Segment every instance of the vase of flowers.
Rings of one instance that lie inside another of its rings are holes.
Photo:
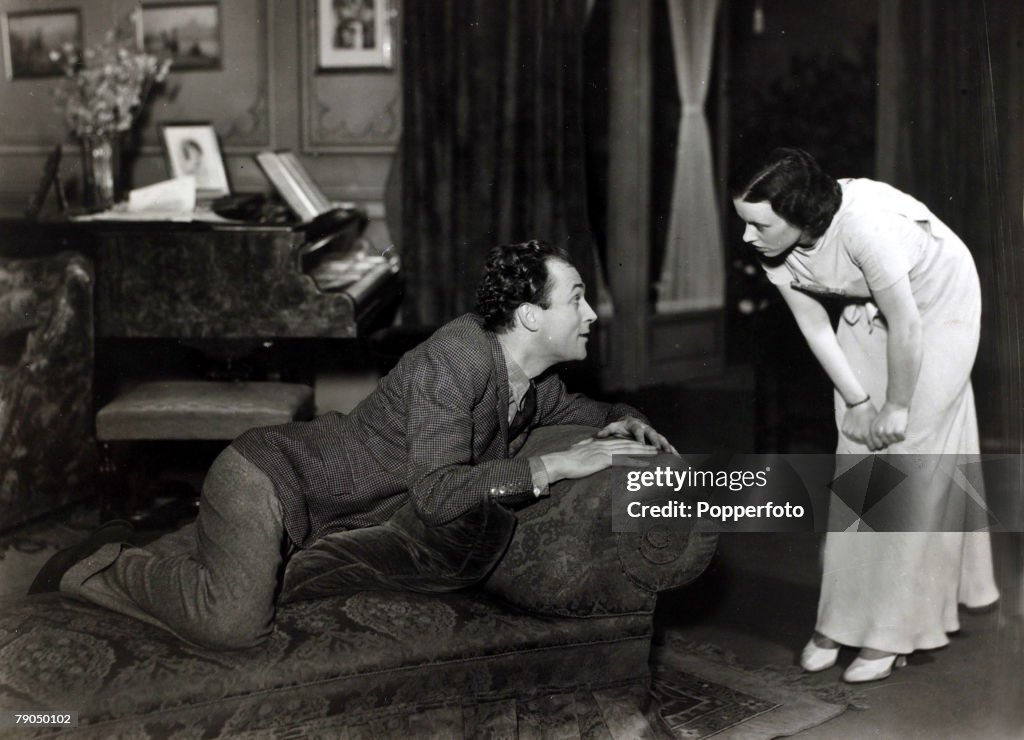
[[[119,172],[120,162],[120,148],[118,138],[105,135],[84,135],[79,137],[82,151],[82,166],[85,200],[87,206],[103,210],[109,209],[116,202],[115,172]]]
[[[52,56],[63,65],[64,75],[54,93],[71,135],[78,140],[82,150],[86,205],[96,209],[106,209],[113,205],[118,191],[120,148],[122,137],[133,127],[156,87],[165,80],[171,60],[162,61],[139,48],[135,12],[107,33],[102,42],[87,48],[79,55],[74,46],[66,45]]]

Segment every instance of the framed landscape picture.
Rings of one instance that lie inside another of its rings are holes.
[[[144,50],[162,59],[171,58],[171,71],[218,69],[222,68],[222,32],[219,2],[191,2],[171,4],[146,4],[141,7],[139,34]]]
[[[81,20],[79,10],[13,11],[0,15],[0,33],[2,37],[5,73],[8,80],[60,76],[64,73],[59,60],[55,60],[50,54],[58,52],[66,45],[70,45],[79,53],[82,49],[82,37]]]
[[[322,71],[362,68],[389,68],[393,66],[394,23],[395,11],[393,0],[317,0],[317,68]]]
[[[225,166],[215,129],[210,122],[185,122],[161,124],[161,136],[170,175],[174,178],[191,175],[196,178],[197,195],[202,198],[214,198],[231,193]]]

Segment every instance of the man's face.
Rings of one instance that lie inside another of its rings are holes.
[[[587,343],[590,327],[598,317],[584,298],[584,285],[580,275],[574,267],[558,259],[549,258],[546,262],[550,292],[549,308],[536,307],[539,350],[551,364],[567,361],[585,359],[587,352]]]

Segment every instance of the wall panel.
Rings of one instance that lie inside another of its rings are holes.
[[[401,120],[401,89],[396,71],[400,63],[401,46],[395,43],[392,69],[342,70],[317,70],[316,33],[317,15],[314,0],[302,2],[302,15],[299,38],[303,77],[309,83],[302,86],[302,150],[307,153],[369,153],[392,154],[397,146]],[[397,39],[398,23],[393,21],[392,25]]]
[[[226,153],[255,152],[273,145],[273,123],[269,65],[273,55],[274,39],[269,20],[271,0],[232,0],[222,2],[223,69],[172,72],[168,93],[155,100],[153,122],[183,120],[208,120],[213,122]],[[150,125],[144,139],[147,144],[158,145],[156,131]]]

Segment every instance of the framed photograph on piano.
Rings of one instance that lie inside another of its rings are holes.
[[[183,122],[161,124],[161,136],[169,172],[172,178],[193,175],[196,180],[197,195],[201,198],[211,199],[230,194],[231,191],[224,162],[215,129],[210,122]]]

